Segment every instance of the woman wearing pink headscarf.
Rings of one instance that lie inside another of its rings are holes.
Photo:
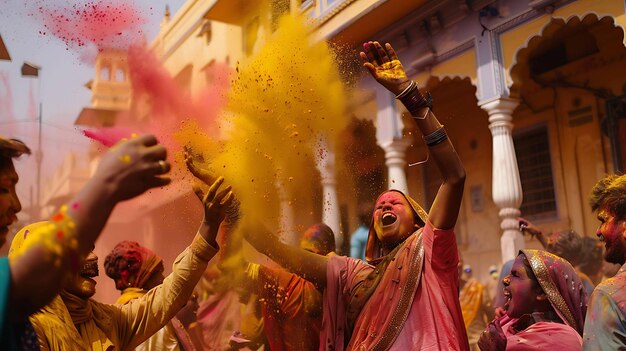
[[[568,261],[542,250],[522,250],[516,259],[509,275],[503,279],[506,301],[504,306],[505,314],[491,322],[479,340],[479,345],[482,351],[511,351],[556,349],[561,350],[581,350],[583,326],[587,307],[587,295],[581,279]]]
[[[374,79],[398,98],[412,115],[428,148],[430,157],[438,167],[443,181],[428,214],[409,196],[397,190],[391,190],[379,195],[373,214],[366,247],[366,263],[359,259],[335,255],[320,256],[280,243],[273,235],[259,235],[259,226],[254,224],[245,230],[248,239],[257,249],[288,269],[313,283],[324,291],[322,331],[320,337],[320,350],[469,350],[468,342],[458,297],[459,281],[457,268],[459,257],[454,229],[462,200],[465,177],[463,165],[444,129],[431,110],[432,100],[429,94],[424,95],[419,90],[416,83],[408,79],[403,67],[390,44],[380,45],[377,41],[363,44],[362,61]]]

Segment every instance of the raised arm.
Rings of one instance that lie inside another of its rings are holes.
[[[424,96],[419,90],[416,83],[408,79],[403,67],[391,45],[387,43],[384,47],[377,42],[368,42],[363,45],[363,50],[360,54],[364,64],[375,80],[400,99],[412,116],[423,135],[424,140],[429,149],[430,158],[434,160],[441,174],[443,181],[429,212],[428,219],[434,227],[441,229],[450,229],[455,226],[461,204],[465,179],[465,171],[459,158],[443,127],[432,112],[432,102],[430,95]]]
[[[536,237],[541,244],[544,249],[547,247],[547,241],[541,229],[529,221],[522,217],[518,217],[519,229],[523,234],[527,234],[527,233],[531,235],[531,237]]]
[[[148,189],[168,184],[171,179],[161,176],[169,171],[170,166],[166,161],[166,149],[151,135],[145,135],[120,143],[105,154],[95,174],[72,200],[61,208],[46,224],[37,226],[32,232],[24,231],[24,240],[20,247],[12,246],[9,258],[11,276],[10,305],[10,312],[12,320],[21,320],[49,302],[62,288],[66,277],[77,270],[85,257],[92,249],[110,214],[118,202],[140,195]]]
[[[253,247],[279,264],[291,272],[296,274],[312,282],[319,288],[323,288],[326,283],[326,267],[328,259],[327,257],[315,254],[302,249],[284,244],[278,240],[278,238],[260,223],[248,223],[242,223],[244,236]],[[191,173],[204,182],[210,182],[214,177],[205,169],[194,162],[191,156],[187,153],[186,158],[187,166]],[[239,217],[238,211],[231,206],[227,212],[229,218],[235,217]]]
[[[118,331],[125,346],[120,349],[130,349],[144,341],[169,322],[188,301],[196,285],[206,269],[208,263],[218,251],[216,237],[220,226],[224,219],[233,197],[229,187],[217,192],[224,181],[220,176],[205,192],[204,187],[194,186],[195,193],[202,202],[204,209],[204,218],[192,243],[175,261],[171,274],[166,277],[161,285],[157,286],[140,298],[120,307],[122,316],[125,323]]]
[[[261,224],[255,225],[247,225],[243,227],[245,237],[255,249],[267,256],[291,272],[298,275],[314,284],[321,290],[326,286],[326,271],[329,257],[316,254],[293,246],[287,245],[279,241],[277,237]]]

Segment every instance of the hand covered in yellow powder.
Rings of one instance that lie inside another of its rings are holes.
[[[394,50],[388,42],[383,48],[377,41],[371,42],[363,43],[363,52],[359,53],[364,62],[363,66],[368,69],[374,79],[395,95],[400,94],[410,83],[405,71]]]
[[[212,184],[217,178],[207,169],[198,164],[194,159],[189,149],[186,149],[184,154],[185,160],[186,165],[188,169],[195,177],[199,179],[206,184]]]
[[[139,195],[149,189],[169,184],[172,179],[162,176],[170,171],[171,166],[166,160],[167,151],[164,146],[160,145],[154,135],[147,134],[118,143],[104,155],[96,172],[93,181],[100,182],[109,188],[112,198],[115,202],[129,199]]]
[[[194,183],[193,188],[196,195],[202,202],[204,209],[204,223],[209,226],[211,233],[216,234],[221,223],[226,216],[229,207],[234,198],[230,185],[223,189],[218,194],[218,190],[224,181],[224,177],[219,177],[205,192],[206,185],[198,181]]]
[[[192,174],[206,185],[211,184],[216,180],[216,177],[206,168],[196,162],[191,154],[191,150],[186,150],[184,156],[186,165],[188,169]],[[239,202],[235,196],[233,198],[226,210],[226,219],[230,224],[234,224],[238,221],[239,217]],[[202,184],[196,184],[202,188]]]

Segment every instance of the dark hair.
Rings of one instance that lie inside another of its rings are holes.
[[[553,243],[549,243],[545,250],[560,257],[568,261],[573,266],[579,265],[581,258],[581,252],[583,243],[582,238],[578,233],[570,229],[566,230],[562,230],[552,235],[556,235],[556,239]]]
[[[597,211],[601,208],[606,207],[611,214],[619,220],[626,218],[626,175],[620,175],[612,174],[606,176],[598,181],[593,187],[589,201],[592,210]]]
[[[113,279],[116,285],[116,289],[121,290],[128,288],[129,278],[136,276],[140,269],[142,264],[141,246],[137,242],[131,241],[122,241],[116,245],[112,251],[106,257],[104,263],[105,271],[106,275]]]
[[[0,158],[7,159],[16,158],[24,154],[30,154],[31,152],[29,148],[21,141],[17,139],[5,139],[0,136]]]
[[[30,154],[31,152],[29,148],[25,144],[19,140],[15,139],[5,139],[0,136],[0,169],[4,169],[6,167],[12,165],[12,158],[17,158],[23,154]]]
[[[579,266],[580,271],[590,276],[594,276],[602,269],[603,263],[603,247],[600,245],[598,240],[594,238],[586,236],[582,238],[583,245],[582,245],[580,265]]]

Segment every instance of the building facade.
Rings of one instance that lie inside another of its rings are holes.
[[[285,11],[305,12],[313,24],[316,38],[357,49],[363,41],[376,40],[392,43],[412,78],[434,96],[436,113],[445,126],[467,168],[466,194],[456,230],[466,261],[472,263],[479,278],[486,276],[488,265],[510,259],[524,246],[536,247],[538,242],[523,237],[519,231],[517,217],[524,216],[548,231],[571,228],[584,235],[594,235],[598,223],[586,202],[591,186],[604,174],[623,170],[626,138],[624,115],[624,44],[625,5],[623,1],[442,1],[310,0],[306,1],[277,1],[255,7],[246,1],[208,1],[204,18],[233,25],[240,34],[233,56],[251,55],[272,30],[273,18]],[[336,179],[341,184],[356,184],[357,192],[351,187],[337,188],[336,208],[340,208],[344,235],[355,227],[358,203],[388,187],[406,190],[428,207],[439,183],[434,165],[427,163],[412,167],[407,165],[424,159],[427,152],[400,104],[367,76],[363,75],[352,103],[354,119],[344,145],[338,145],[347,156],[359,149],[357,166],[336,168]]]
[[[625,85],[626,50],[624,46],[625,2],[617,0],[460,1],[456,0],[279,0],[268,2],[237,0],[188,0],[172,18],[167,12],[162,27],[151,46],[181,88],[194,92],[212,83],[205,70],[216,62],[233,66],[257,52],[273,31],[277,17],[287,12],[305,13],[313,25],[313,36],[350,49],[356,55],[363,41],[372,40],[392,43],[411,78],[434,96],[434,110],[445,127],[467,169],[466,191],[456,231],[465,262],[472,265],[476,278],[486,278],[489,266],[513,258],[522,247],[538,247],[537,241],[522,237],[516,217],[523,216],[548,231],[571,228],[584,235],[594,235],[598,222],[586,203],[591,186],[605,173],[623,171],[626,159]],[[427,158],[427,149],[402,106],[364,73],[357,75],[349,109],[352,120],[339,143],[331,151],[349,161],[318,164],[321,173],[319,188],[331,206],[321,206],[313,221],[325,221],[341,235],[339,241],[345,253],[349,233],[356,228],[359,203],[371,201],[385,188],[401,188],[429,208],[440,181],[434,163],[419,163]],[[181,204],[176,201],[195,201],[185,193],[170,203],[148,204],[142,218],[169,216]],[[160,219],[146,226],[158,253],[158,239],[172,230]],[[302,220],[296,212],[283,223],[287,228]]]

